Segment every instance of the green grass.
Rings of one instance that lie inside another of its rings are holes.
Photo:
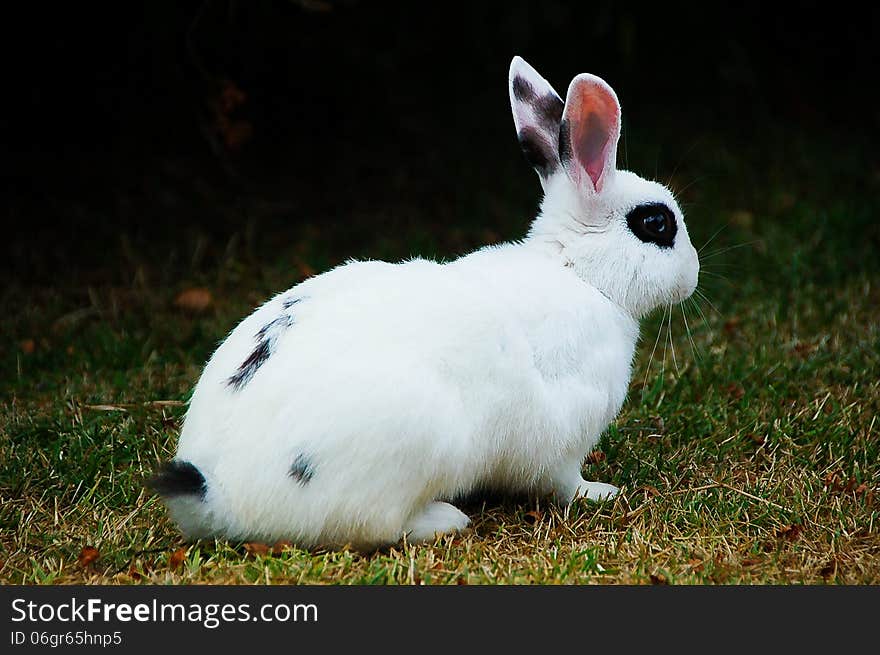
[[[586,466],[585,476],[623,487],[615,501],[556,508],[542,499],[474,499],[466,509],[473,519],[471,531],[427,545],[401,545],[374,553],[318,551],[214,541],[186,544],[142,482],[157,462],[171,457],[190,390],[217,341],[256,303],[308,275],[355,255],[395,259],[417,254],[451,257],[487,241],[520,237],[539,190],[518,160],[510,164],[511,175],[489,177],[478,169],[459,171],[467,185],[431,208],[365,209],[348,222],[308,222],[281,231],[277,220],[260,216],[225,234],[172,230],[135,243],[90,244],[108,253],[100,275],[29,284],[14,282],[4,290],[0,333],[0,581],[16,583],[777,583],[880,583],[880,240],[880,174],[866,167],[859,151],[780,137],[755,149],[706,139],[681,156],[678,171],[658,166],[658,176],[680,189],[693,241],[699,246],[719,231],[703,252],[702,298],[645,322],[629,399]],[[193,286],[208,287],[215,300],[207,312],[190,314],[173,305],[178,291]],[[629,167],[650,175],[661,150],[633,152]]]

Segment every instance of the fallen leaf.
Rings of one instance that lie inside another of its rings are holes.
[[[288,540],[279,540],[273,545],[271,551],[273,555],[279,555],[285,550],[293,548],[293,543]]]
[[[174,305],[183,310],[195,314],[202,313],[210,307],[213,301],[212,293],[207,288],[191,288],[181,292],[174,301]]]
[[[654,574],[650,574],[650,579],[652,584],[657,585],[664,585],[668,584],[668,581],[664,574],[659,573]]]
[[[533,510],[525,513],[525,518],[526,522],[532,524],[540,522],[542,518],[542,512],[535,510]]]
[[[180,548],[176,550],[169,556],[168,563],[169,568],[175,569],[180,567],[184,561],[186,557],[186,548]]]
[[[744,567],[748,567],[756,565],[762,561],[758,558],[755,557],[745,558],[745,559],[741,560],[741,565]]]
[[[249,555],[255,556],[262,555],[264,556],[270,554],[271,550],[270,546],[261,542],[244,542],[244,548]]]
[[[749,434],[748,436],[755,444],[759,446],[763,446],[766,442],[766,437],[762,435],[754,434]]]
[[[87,546],[81,549],[78,559],[79,566],[87,567],[99,558],[99,550],[91,546]]]
[[[34,353],[36,346],[35,339],[26,339],[21,341],[19,345],[23,353],[28,355]]]
[[[587,457],[587,461],[592,464],[600,463],[606,460],[606,456],[603,452],[599,451],[592,451]]]
[[[463,586],[469,585],[465,577],[460,577],[456,579],[456,585]]]
[[[741,321],[739,317],[733,316],[723,324],[723,329],[726,334],[731,335],[736,332],[739,325]]]
[[[796,541],[802,532],[802,527],[798,524],[793,524],[785,526],[776,529],[776,533],[777,537],[783,538],[789,541]]]
[[[834,491],[839,491],[841,487],[839,478],[835,472],[830,472],[826,474],[823,480],[825,486]]]

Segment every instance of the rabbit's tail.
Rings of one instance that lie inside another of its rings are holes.
[[[202,501],[207,491],[207,486],[204,476],[194,465],[189,462],[173,460],[164,464],[160,468],[147,482],[147,486],[157,493],[166,498],[177,496],[196,496]]]
[[[206,537],[214,532],[211,517],[211,513],[205,501],[208,487],[205,477],[197,467],[190,462],[178,460],[173,460],[164,464],[160,468],[146,483],[149,488],[162,496],[171,513],[172,517],[178,524],[185,535],[192,539]]]

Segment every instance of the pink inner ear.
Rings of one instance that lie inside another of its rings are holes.
[[[604,89],[594,84],[582,84],[577,90],[570,107],[567,119],[571,127],[572,151],[579,164],[588,174],[596,191],[601,190],[606,172],[613,167],[612,156],[616,147],[617,135],[619,128],[619,109],[616,99]]]

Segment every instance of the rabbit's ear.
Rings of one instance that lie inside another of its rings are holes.
[[[559,137],[560,161],[579,188],[588,193],[600,192],[616,169],[616,151],[620,134],[621,116],[620,104],[613,89],[601,79],[593,75],[581,74],[573,79],[568,89]]]
[[[564,103],[548,82],[520,57],[516,56],[512,60],[509,73],[509,91],[511,106],[519,143],[528,161],[535,169],[541,178],[542,183],[559,168],[559,128],[562,117]]]

